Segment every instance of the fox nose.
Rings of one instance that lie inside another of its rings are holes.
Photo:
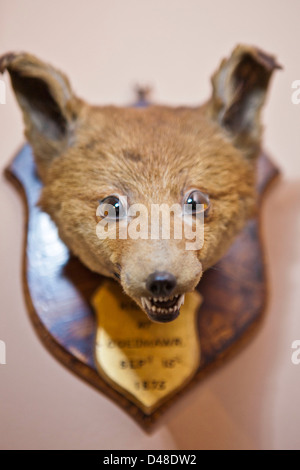
[[[149,275],[146,282],[146,287],[153,297],[169,297],[175,289],[177,281],[176,282],[176,277],[172,274],[168,272],[163,271],[161,272],[155,272]]]

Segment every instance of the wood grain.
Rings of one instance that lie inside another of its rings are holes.
[[[179,393],[150,416],[145,415],[142,410],[104,382],[97,373],[94,360],[95,321],[90,301],[93,292],[103,283],[103,278],[84,267],[77,258],[73,257],[58,236],[56,227],[47,214],[41,211],[37,204],[41,188],[41,184],[37,176],[30,146],[26,144],[19,152],[5,172],[8,179],[14,183],[21,194],[26,206],[26,222],[24,243],[23,280],[26,300],[30,316],[39,337],[50,352],[69,369],[109,397],[135,419],[144,429],[149,430],[157,419],[184,391]],[[267,282],[260,233],[259,214],[251,220],[232,246],[227,254],[216,266],[205,273],[198,287],[199,292],[204,296],[204,302],[198,314],[199,333],[202,350],[200,367],[191,383],[186,388],[207,375],[210,370],[238,351],[243,343],[250,338],[255,326],[262,317],[267,297]],[[258,161],[257,183],[261,200],[268,186],[279,174],[278,170],[266,155],[262,154]]]

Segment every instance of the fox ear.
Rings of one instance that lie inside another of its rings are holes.
[[[58,155],[71,145],[78,116],[81,106],[81,101],[75,97],[71,89],[70,84],[66,76],[48,64],[27,53],[10,53],[0,57],[0,72],[9,71],[12,85],[19,104],[22,110],[25,124],[25,134],[33,148],[38,165],[42,170],[46,168],[53,157]]]
[[[248,155],[255,154],[259,148],[261,131],[260,113],[266,98],[266,94],[270,79],[274,70],[281,68],[274,57],[256,48],[249,46],[239,45],[234,50],[229,59],[224,59],[212,78],[213,93],[208,105],[210,116],[226,129],[233,140],[234,144],[238,147],[242,148]]]

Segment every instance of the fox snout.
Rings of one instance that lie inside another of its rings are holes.
[[[152,302],[145,297],[142,297],[142,303],[144,307],[149,313],[150,318],[155,321],[165,322],[173,320],[178,316],[180,307],[184,298],[184,293],[180,296],[172,295],[177,285],[177,279],[172,273],[164,271],[156,271],[148,276],[146,283],[146,287],[152,297],[153,301]],[[152,309],[152,306],[156,308]]]
[[[200,280],[202,273],[202,266],[200,261],[198,260],[196,252],[187,252],[179,241],[173,240],[162,240],[158,241],[150,240],[137,240],[128,247],[121,263],[121,276],[120,280],[124,290],[146,313],[150,320],[157,322],[168,322],[174,320],[179,314],[181,305],[184,303],[184,298],[186,293],[193,290]]]
[[[168,272],[162,271],[164,272],[155,272],[149,275],[146,282],[146,287],[150,293],[155,297],[169,297],[173,292],[176,286],[177,282],[176,277],[172,274]]]

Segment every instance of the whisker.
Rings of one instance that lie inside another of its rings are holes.
[[[209,270],[206,271],[213,270],[214,270],[222,273],[231,279],[235,281],[241,281],[241,278],[233,275],[224,269],[223,269],[219,267],[213,266],[207,269]]]

